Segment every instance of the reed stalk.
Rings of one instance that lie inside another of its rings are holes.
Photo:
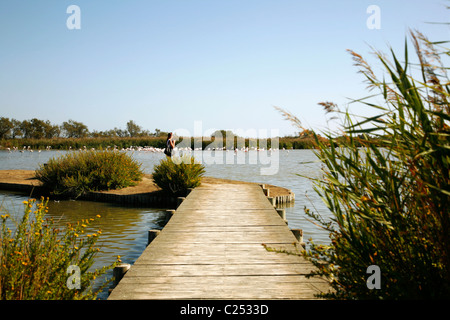
[[[417,31],[410,31],[410,37],[415,49],[417,63],[411,63],[407,42],[403,61],[391,50],[391,60],[379,52],[374,52],[390,81],[379,80],[363,57],[353,51],[349,51],[359,71],[365,77],[369,90],[377,90],[384,104],[373,103],[371,97],[355,100],[355,104],[363,104],[378,112],[375,116],[353,115],[347,110],[341,112],[335,104],[320,103],[328,111],[343,118],[342,132],[325,132],[326,143],[316,138],[318,148],[315,152],[323,166],[321,179],[312,179],[318,193],[332,214],[331,220],[306,208],[304,212],[330,233],[330,244],[316,244],[310,240],[310,249],[301,254],[316,265],[318,269],[309,276],[323,276],[329,280],[332,290],[322,296],[335,299],[405,299],[450,298],[450,224],[449,205],[450,189],[449,185],[450,159],[450,82],[440,57],[450,54],[447,49],[440,47],[441,43],[433,43]],[[369,289],[366,282],[368,278],[367,270],[373,264],[381,269],[381,289]]]

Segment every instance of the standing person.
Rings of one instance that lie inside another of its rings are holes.
[[[170,157],[172,156],[172,152],[175,146],[175,143],[173,139],[172,138],[173,135],[172,132],[169,132],[168,135],[168,137],[166,141],[166,146],[164,152],[168,157]]]

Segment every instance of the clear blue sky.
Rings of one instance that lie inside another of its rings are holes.
[[[425,22],[449,22],[450,10],[445,10],[446,0],[342,0],[338,1],[262,0],[157,0],[134,1],[40,0],[36,1],[1,1],[0,6],[0,116],[24,120],[36,117],[59,124],[69,119],[83,122],[92,130],[105,130],[117,127],[124,129],[128,120],[133,120],[142,127],[152,131],[156,128],[166,131],[182,128],[193,132],[194,121],[203,121],[203,129],[279,129],[282,136],[296,131],[272,106],[278,106],[293,112],[308,126],[318,129],[325,125],[324,113],[317,103],[321,101],[333,101],[343,106],[348,102],[347,98],[359,98],[367,95],[362,76],[358,74],[346,49],[351,49],[369,58],[370,45],[387,52],[391,46],[402,55],[407,28],[418,28],[433,40],[449,40],[449,26],[432,25]],[[81,8],[81,30],[69,30],[66,25],[68,6],[74,4]],[[366,10],[369,5],[378,5],[381,11],[381,29],[369,30],[366,25],[369,15]]]

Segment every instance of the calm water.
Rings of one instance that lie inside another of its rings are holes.
[[[231,151],[205,152],[196,152],[194,156],[205,163],[207,176],[237,180],[271,184],[291,189],[295,194],[295,203],[292,207],[286,208],[286,214],[290,228],[303,228],[305,241],[311,238],[317,243],[328,243],[329,239],[327,234],[308,220],[303,211],[305,206],[328,217],[329,212],[313,189],[310,181],[297,175],[300,174],[311,177],[318,177],[320,164],[311,150],[279,150],[279,157],[274,153],[252,151],[235,153]],[[101,253],[97,258],[95,268],[114,262],[117,255],[121,255],[121,260],[126,263],[133,263],[140,255],[147,245],[147,230],[152,229],[158,229],[163,226],[164,210],[151,208],[141,208],[121,206],[113,204],[84,201],[63,201],[57,202],[50,200],[49,207],[49,215],[59,219],[61,224],[70,221],[76,221],[99,214],[103,217],[89,231],[93,232],[101,228],[103,233],[99,241],[102,245]],[[15,169],[33,170],[53,157],[62,155],[67,151],[15,152],[0,151],[0,170]],[[143,170],[147,173],[152,173],[153,167],[165,156],[161,153],[146,151],[127,151],[142,164]],[[23,210],[22,202],[28,198],[22,194],[0,191],[0,203],[10,211],[19,215]],[[271,168],[277,173],[269,175],[261,175],[261,168]],[[277,158],[279,158],[279,163],[275,164]],[[105,293],[101,298],[107,298]]]

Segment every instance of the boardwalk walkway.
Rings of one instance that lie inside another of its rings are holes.
[[[315,294],[328,289],[326,282],[320,279],[308,279],[304,276],[312,270],[313,265],[299,256],[267,251],[262,245],[264,243],[271,247],[292,249],[296,239],[286,224],[267,199],[259,185],[216,184],[194,189],[176,211],[171,219],[157,237],[150,244],[111,293],[108,299],[293,299],[315,299]]]

